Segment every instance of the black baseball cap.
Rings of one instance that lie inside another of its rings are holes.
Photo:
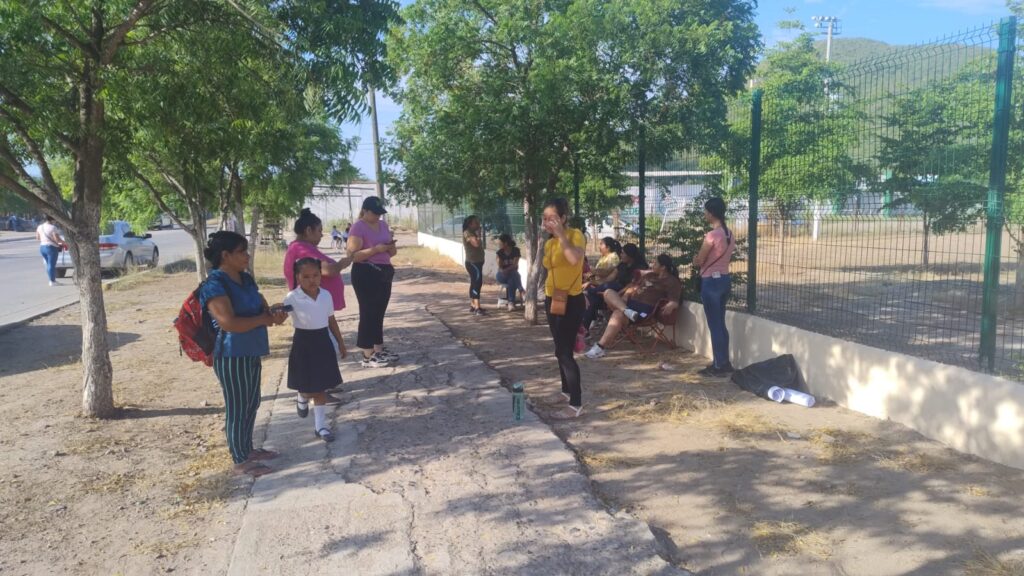
[[[383,203],[379,197],[375,196],[371,196],[364,199],[362,206],[362,210],[368,210],[378,215],[382,215],[387,213],[387,211],[384,207]]]

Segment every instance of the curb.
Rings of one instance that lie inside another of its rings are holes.
[[[44,311],[33,314],[26,318],[5,324],[0,325],[0,334],[1,334],[29,323],[35,320],[79,303],[81,299],[76,299],[75,301]],[[132,276],[142,275],[151,273],[160,268],[178,263],[190,259],[188,258],[182,258],[174,261],[159,265],[159,267],[140,271]],[[107,291],[109,286],[113,285],[127,278],[127,276],[120,276],[103,285],[103,292]]]

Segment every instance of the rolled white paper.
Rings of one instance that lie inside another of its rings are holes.
[[[784,400],[792,403],[806,407],[813,407],[816,401],[814,396],[795,390],[784,388]],[[768,394],[772,394],[770,390]]]
[[[779,403],[784,402],[786,395],[786,390],[780,387],[774,386],[768,389],[767,394],[770,399]]]

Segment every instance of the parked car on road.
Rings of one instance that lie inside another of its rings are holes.
[[[149,230],[156,230],[171,229],[174,227],[174,223],[170,216],[165,213],[161,213],[150,223]]]
[[[107,224],[104,235],[99,236],[101,270],[126,270],[143,264],[154,268],[159,262],[159,250],[156,244],[151,240],[152,236],[148,233],[140,236],[133,232],[129,224],[123,221],[112,221]],[[56,272],[58,277],[65,277],[69,269],[74,269],[70,252],[65,249],[61,253],[58,259]]]

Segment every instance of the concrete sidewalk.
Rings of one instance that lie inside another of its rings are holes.
[[[368,574],[685,574],[657,556],[654,537],[645,524],[621,513],[612,517],[590,493],[588,480],[580,471],[574,457],[554,433],[530,411],[519,424],[511,420],[511,394],[499,384],[499,376],[459,342],[425,309],[426,297],[396,292],[387,319],[388,340],[403,359],[394,369],[364,370],[346,361],[342,367],[346,402],[332,413],[336,442],[328,445],[314,438],[312,415],[300,420],[294,410],[294,396],[282,382],[271,408],[266,445],[282,452],[274,473],[255,481],[229,567],[229,575]],[[354,333],[353,313],[346,311],[343,332]]]

